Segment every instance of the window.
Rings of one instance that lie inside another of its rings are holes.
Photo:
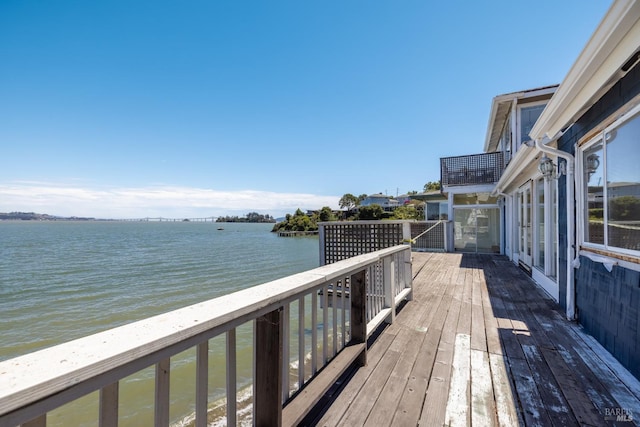
[[[524,142],[530,140],[529,133],[544,109],[547,104],[543,103],[532,106],[522,107],[518,108],[519,119],[518,148]]]
[[[544,179],[539,179],[536,183],[536,206],[537,228],[536,232],[537,236],[537,240],[535,266],[544,270],[545,264],[545,241],[545,197],[544,199],[545,190]]]
[[[584,184],[583,189],[584,223],[583,239],[586,246],[590,245],[607,250],[627,253],[633,251],[640,251],[640,168],[637,163],[640,156],[640,145],[636,142],[640,136],[640,106],[634,109],[627,115],[614,123],[582,147],[580,160]]]
[[[501,135],[499,148],[504,154],[505,158],[504,159],[506,165],[511,160],[512,143],[511,122],[510,115],[506,121]]]
[[[426,202],[426,220],[447,220],[448,212],[448,202]]]

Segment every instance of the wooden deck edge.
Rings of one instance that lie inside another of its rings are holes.
[[[363,351],[366,351],[366,343],[347,345],[341,352],[337,354],[333,360],[311,381],[283,408],[282,415],[282,426],[296,426],[307,416],[329,389],[333,386],[337,379],[353,364]]]

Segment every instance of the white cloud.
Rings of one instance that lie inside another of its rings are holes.
[[[236,191],[224,191],[187,187],[163,186],[120,188],[90,188],[74,185],[61,185],[37,182],[15,182],[6,184],[0,183],[0,212],[18,211],[43,213],[62,216],[75,216],[105,218],[139,218],[148,217],[187,218],[232,215],[243,215],[249,212],[268,214],[278,217],[288,213],[292,213],[297,209],[318,209],[324,206],[338,208],[339,196],[322,196],[310,194],[280,193],[248,190]]]

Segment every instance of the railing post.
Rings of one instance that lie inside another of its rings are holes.
[[[227,425],[235,426],[237,421],[237,363],[236,328],[229,330],[226,334],[226,376],[227,388],[226,392],[227,396]]]
[[[403,222],[402,225],[403,238],[403,242],[408,242],[408,245],[411,246],[412,235],[411,234],[411,222]]]
[[[350,276],[350,282],[351,308],[350,312],[351,334],[351,341],[354,343],[366,343],[367,337],[366,299],[366,294],[365,271],[364,270]],[[359,366],[366,366],[366,344],[363,351],[357,359]]]
[[[46,414],[44,414],[27,422],[22,424],[21,427],[46,427]]]
[[[155,373],[155,408],[154,425],[160,427],[165,426],[169,426],[170,380],[170,359],[166,358],[156,364]]]
[[[411,251],[404,251],[404,284],[405,288],[411,288],[411,292],[407,295],[407,301],[413,301],[413,287],[412,278],[413,280],[412,271],[412,255]]]
[[[396,284],[395,281],[395,263],[393,257],[386,256],[383,261],[383,280],[385,300],[385,307],[391,309],[390,315],[385,320],[385,322],[390,324],[394,322],[395,318],[395,298],[396,294],[395,289]]]
[[[209,376],[208,352],[209,350],[208,339],[196,346],[196,413],[195,427],[207,427],[208,384]]]
[[[254,425],[258,427],[282,426],[282,364],[283,356],[282,351],[283,337],[282,328],[283,324],[282,309],[280,308],[256,319],[255,328],[255,352],[254,356],[255,364],[254,397]]]
[[[119,389],[119,382],[115,382],[101,389],[99,395],[99,427],[116,427],[118,424]]]
[[[325,228],[325,224],[319,224],[319,265],[323,267],[326,263],[326,244],[325,240],[326,238]]]

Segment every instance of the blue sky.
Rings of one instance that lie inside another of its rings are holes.
[[[279,216],[299,208],[337,207],[342,194],[398,194],[421,190],[426,182],[439,180],[439,157],[482,152],[492,97],[500,94],[560,83],[608,9],[610,1],[563,0],[462,2],[402,1],[145,1],[1,0],[0,9],[0,210],[115,218],[152,216],[193,217],[243,214],[253,211]]]

